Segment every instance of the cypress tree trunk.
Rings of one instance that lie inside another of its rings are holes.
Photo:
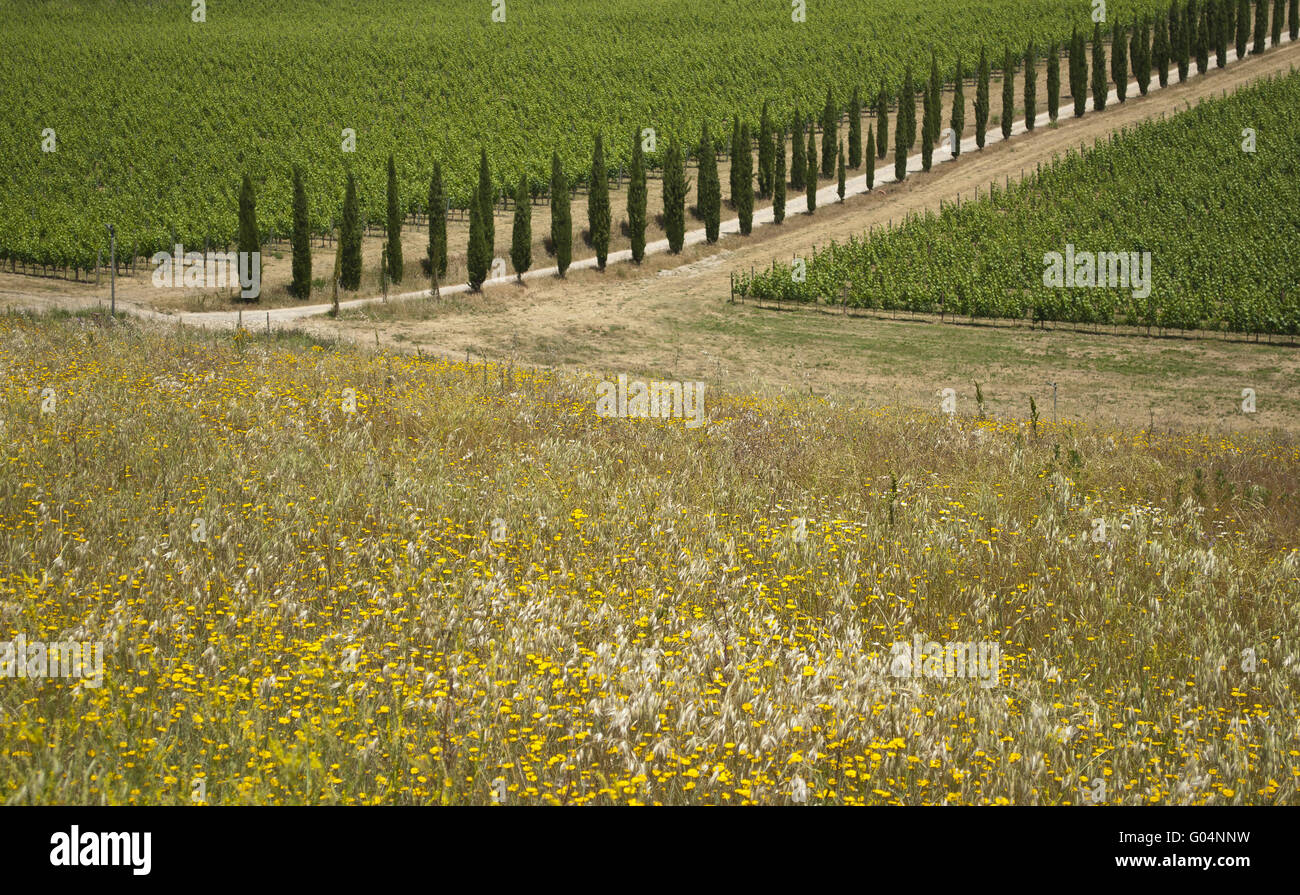
[[[387,204],[387,270],[389,281],[399,285],[403,280],[404,268],[401,239],[402,216],[393,155],[388,157]]]
[[[531,197],[526,173],[521,176],[514,198],[515,202],[511,249],[511,262],[517,276],[517,281],[522,282],[522,276],[530,268],[532,259],[531,252],[532,239],[531,224]]]
[[[238,209],[238,241],[237,246],[239,254],[248,258],[248,271],[254,282],[261,283],[260,237],[256,219],[256,199],[250,176],[245,174],[242,180]],[[248,301],[260,301],[260,294],[247,299],[239,298]]]
[[[790,178],[790,187],[797,191],[804,189],[805,183],[806,167],[803,121],[800,113],[796,111],[793,122],[792,131],[792,148]]]
[[[877,98],[876,113],[877,150],[879,159],[883,160],[886,156],[888,149],[889,107],[890,94],[886,91],[883,81]]]
[[[685,225],[685,201],[687,188],[681,151],[674,137],[670,141],[665,160],[663,198],[665,229],[671,253],[676,254],[681,252],[684,243]]]
[[[874,127],[869,126],[867,143],[866,160],[866,180],[867,190],[870,191],[874,188],[874,174],[876,158],[876,141]]]
[[[847,164],[849,168],[856,170],[862,164],[862,144],[861,123],[862,113],[859,90],[855,85],[848,110],[849,119]]]
[[[1127,47],[1127,30],[1118,20],[1112,25],[1112,79],[1116,87],[1117,99],[1121,104],[1126,98],[1128,78]]]
[[[309,299],[312,286],[312,261],[310,243],[310,225],[308,204],[300,167],[295,165],[293,169],[293,201],[292,278],[291,291],[299,299]]]
[[[753,136],[747,123],[741,127],[740,142],[741,151],[738,158],[733,160],[733,168],[738,170],[736,182],[738,191],[736,197],[740,234],[745,237],[751,233],[754,202],[753,173],[753,157],[750,148]]]
[[[769,112],[767,99],[765,100],[762,109],[759,132],[758,161],[758,181],[760,195],[765,198],[771,196],[773,185],[774,148],[773,143],[773,127]]]
[[[1037,63],[1036,50],[1031,39],[1025,55],[1024,92],[1024,108],[1027,130],[1032,131],[1035,126],[1036,111],[1037,75],[1036,67]]]
[[[468,285],[473,292],[478,292],[486,278],[490,263],[491,254],[487,244],[486,231],[484,224],[484,204],[478,188],[474,188],[470,210],[470,231],[467,252],[467,263]]]
[[[807,136],[806,168],[805,177],[805,191],[807,202],[807,213],[812,214],[816,209],[816,195],[818,184],[817,154],[814,129],[810,126]]]
[[[639,265],[642,261],[646,244],[645,233],[647,222],[647,187],[644,152],[640,130],[634,128],[630,168],[630,177],[627,198],[627,209],[632,260]]]
[[[978,148],[983,150],[986,140],[986,132],[990,111],[990,71],[985,49],[982,45],[978,66],[976,93],[974,104],[975,128],[975,136]]]
[[[950,125],[954,134],[952,152],[953,158],[960,157],[962,135],[964,131],[965,115],[964,84],[964,66],[963,61],[959,55],[956,61],[954,95],[950,119]]]
[[[1004,139],[1008,139],[1011,134],[1014,117],[1014,79],[1016,64],[1015,58],[1009,48],[1004,48],[1004,55],[1002,69],[1002,103],[1000,119],[1001,132]]]
[[[1237,0],[1236,11],[1236,29],[1235,40],[1236,54],[1238,61],[1248,53],[1251,16],[1250,0]]]
[[[1099,24],[1095,24],[1092,47],[1092,94],[1095,111],[1103,111],[1106,105],[1108,93],[1108,86],[1106,72],[1106,53]]]
[[[784,220],[786,203],[786,179],[787,175],[786,164],[785,139],[784,131],[778,131],[773,148],[775,153],[773,180],[773,200],[774,222],[780,224]]]
[[[835,105],[832,90],[828,86],[826,100],[821,117],[822,142],[821,173],[823,177],[833,176],[835,172],[835,148],[838,135],[839,111]]]
[[[905,134],[902,128],[895,126],[894,150],[895,174],[896,181],[900,183],[904,181],[906,177],[907,147]]]
[[[571,209],[568,182],[563,172],[558,152],[553,152],[550,189],[551,207],[551,235],[557,262],[558,276],[564,277],[571,262],[572,240],[572,230]]]
[[[429,233],[425,264],[426,272],[432,276],[435,264],[438,277],[445,276],[447,267],[446,202],[444,195],[440,162],[435,161],[428,196]]]
[[[491,181],[486,150],[481,148],[481,153],[478,190],[484,237],[489,261],[489,266],[495,251],[495,238],[494,207],[497,196],[496,191]]]
[[[354,176],[349,171],[342,214],[340,239],[341,257],[339,281],[341,288],[351,291],[359,290],[362,268],[361,245],[361,231],[358,200]]]
[[[1050,121],[1054,122],[1058,120],[1059,112],[1060,84],[1060,69],[1059,65],[1060,49],[1058,43],[1054,42],[1050,45],[1047,63],[1046,85],[1047,93],[1047,102]]]
[[[708,130],[707,120],[703,126],[699,150],[699,168],[697,180],[697,207],[705,223],[706,241],[710,244],[716,243],[719,237],[720,225],[721,197],[720,178],[718,171],[716,149]]]
[[[591,242],[596,254],[598,271],[605,269],[609,246],[611,214],[608,184],[608,171],[604,160],[602,135],[597,133],[595,140],[592,164],[591,186],[588,203],[588,217]]]

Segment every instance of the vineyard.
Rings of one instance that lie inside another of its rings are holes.
[[[912,219],[902,226],[833,244],[807,258],[736,276],[738,293],[759,298],[980,318],[999,318],[1294,335],[1300,331],[1300,219],[1295,212],[1300,205],[1300,125],[1292,111],[1300,105],[1300,73],[1293,72],[1158,121],[1149,122],[1043,168],[1007,188],[993,183],[987,196]],[[1149,290],[1129,287],[1063,288],[1045,278],[1048,253],[1151,253]]]
[[[653,126],[660,142],[647,161],[656,164],[670,135],[693,139],[704,120],[720,135],[734,114],[754,121],[765,97],[778,120],[819,109],[829,86],[843,102],[856,86],[869,92],[900,83],[905,65],[921,72],[932,48],[972,60],[981,44],[1019,48],[1091,28],[1089,4],[1064,0],[892,0],[882,3],[820,3],[799,23],[789,3],[727,0],[702,6],[683,0],[645,4],[619,0],[510,5],[499,23],[488,0],[326,2],[319,0],[208,5],[204,22],[194,22],[190,3],[86,1],[8,4],[0,29],[0,196],[0,260],[85,269],[108,257],[107,224],[116,225],[120,253],[143,256],[179,241],[193,248],[230,244],[235,232],[239,180],[249,173],[257,189],[261,237],[285,236],[291,227],[291,167],[302,166],[314,232],[326,233],[338,225],[345,172],[355,172],[363,217],[383,218],[385,159],[392,152],[406,212],[423,210],[433,161],[442,162],[449,203],[462,208],[468,202],[480,146],[486,147],[497,184],[515,184],[522,172],[542,192],[553,151],[576,177],[589,166],[591,133],[605,132],[611,171],[627,163],[627,132]],[[1107,15],[1126,21],[1166,6],[1158,0],[1115,0]],[[355,152],[344,152],[345,129],[355,134]]]

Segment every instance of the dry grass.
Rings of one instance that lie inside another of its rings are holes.
[[[88,318],[0,318],[0,397],[6,452],[0,486],[0,638],[103,641],[104,681],[0,679],[0,789],[8,803],[185,803],[201,790],[209,803],[451,803],[517,802],[779,803],[1077,803],[1094,797],[1112,803],[1295,803],[1300,766],[1296,663],[1300,445],[1285,436],[1147,435],[1013,420],[987,421],[808,398],[754,397],[708,383],[706,428],[688,430],[680,421],[597,419],[591,378],[316,346],[294,337],[168,335]],[[924,639],[997,643],[1002,656],[997,687],[967,679],[891,677],[891,643]],[[806,541],[791,536],[794,519],[806,518]],[[57,397],[53,413],[42,413],[42,389]]]

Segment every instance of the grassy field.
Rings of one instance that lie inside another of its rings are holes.
[[[706,377],[705,424],[597,417],[593,377],[357,351],[286,333],[265,337],[165,333],[85,315],[41,320],[0,317],[0,410],[6,449],[0,485],[0,638],[103,643],[102,680],[9,678],[0,687],[0,791],[7,803],[542,803],[1296,803],[1300,767],[1296,640],[1300,630],[1300,444],[1294,437],[1223,433],[1208,423],[1180,435],[1073,422],[924,412],[878,401],[757,396]],[[984,677],[899,667],[896,644],[976,644],[995,661]]]

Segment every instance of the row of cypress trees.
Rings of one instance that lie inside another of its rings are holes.
[[[1162,88],[1168,84],[1172,67],[1181,82],[1188,78],[1193,60],[1199,73],[1208,72],[1211,51],[1218,67],[1224,67],[1231,42],[1238,58],[1265,50],[1267,34],[1276,45],[1286,19],[1292,41],[1300,35],[1300,0],[1173,0],[1167,13],[1143,19],[1131,29],[1117,21],[1111,25],[1109,73],[1102,25],[1095,24],[1090,43],[1076,29],[1066,47],[1068,86],[1075,116],[1083,116],[1090,93],[1096,110],[1104,110],[1112,82],[1119,102],[1125,102],[1130,69],[1145,96],[1154,72]],[[847,147],[829,136],[838,133],[841,110],[830,87],[818,121],[823,137],[819,158],[814,125],[796,110],[790,125],[791,159],[786,166],[786,131],[776,127],[765,100],[758,128],[758,172],[753,171],[751,126],[732,119],[730,196],[744,236],[752,232],[755,172],[759,197],[772,199],[775,221],[784,220],[787,189],[806,191],[809,213],[815,211],[818,177],[836,177],[842,201],[847,171],[888,153],[890,92],[882,85],[873,102],[875,118],[863,147],[861,93],[855,86],[847,108],[849,123]],[[494,255],[496,190],[491,180],[486,151],[481,149],[478,184],[472,194],[467,262],[470,286],[477,290],[485,280]],[[610,246],[611,207],[602,136],[597,135],[592,158],[587,238],[603,271]],[[1037,50],[1032,42],[1021,56],[1004,47],[1001,132],[1009,138],[1014,117],[1015,70],[1023,63],[1023,103],[1027,129],[1033,130],[1037,111]],[[672,139],[664,159],[664,225],[672,253],[684,246],[687,183],[682,146]],[[704,220],[707,243],[719,240],[722,203],[716,147],[705,123],[698,148],[697,213]],[[300,169],[293,169],[292,293],[303,300],[311,293],[310,231],[307,198]],[[359,289],[361,273],[361,226],[355,179],[348,173],[339,243],[339,284],[345,289]],[[647,210],[646,162],[641,132],[633,133],[627,213],[632,259],[639,264],[644,257]],[[440,163],[435,162],[426,202],[430,212],[428,246],[421,262],[426,277],[445,276],[447,269],[446,201]],[[572,224],[568,182],[555,152],[550,182],[551,242],[561,277],[572,260]],[[907,155],[917,142],[916,86],[909,66],[898,95],[894,137],[896,178],[905,179]],[[928,79],[922,86],[922,169],[930,170],[934,147],[941,137],[941,75],[937,55],[933,53]],[[405,275],[401,244],[402,217],[394,161],[388,157],[387,239],[383,262],[388,279],[399,284]],[[531,198],[526,177],[517,186],[510,256],[519,277],[531,267]],[[976,144],[982,149],[990,116],[990,63],[982,47],[975,73],[974,121]],[[240,191],[239,251],[258,251],[254,189],[246,176]],[[1050,120],[1058,118],[1061,86],[1060,47],[1054,42],[1047,51],[1046,100]],[[957,57],[951,121],[957,155],[965,122],[964,63]],[[868,190],[874,186],[874,163],[866,164]]]

